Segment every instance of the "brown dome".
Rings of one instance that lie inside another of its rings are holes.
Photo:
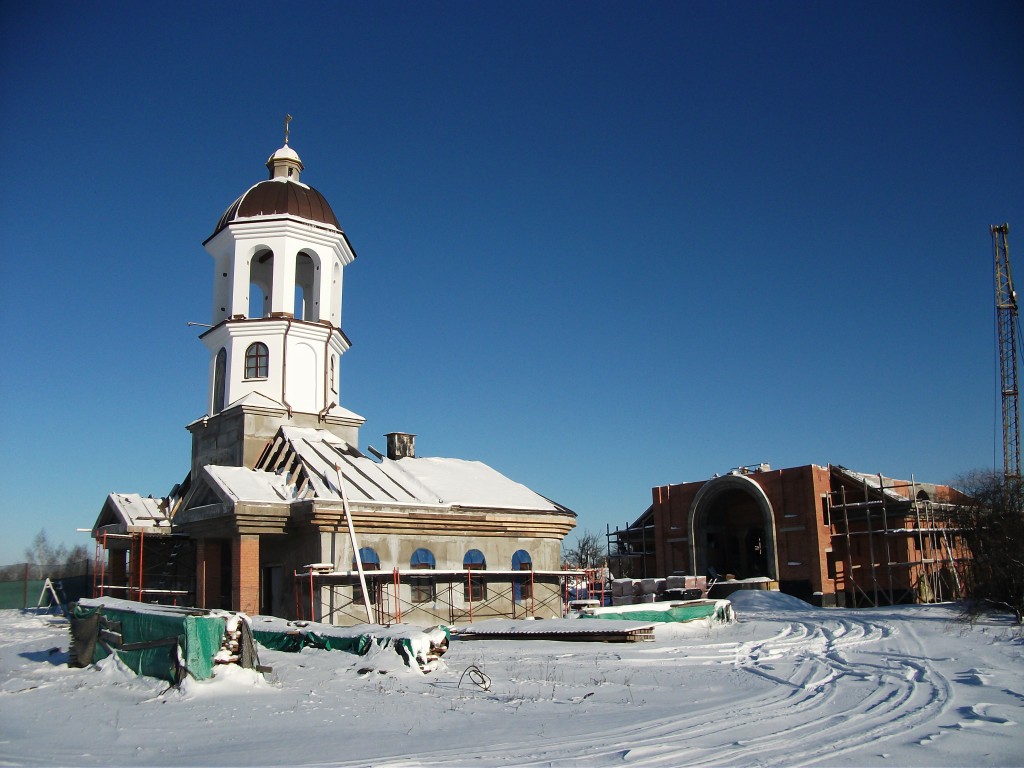
[[[241,218],[289,214],[333,227],[340,230],[340,225],[330,206],[321,193],[305,184],[283,179],[271,179],[256,184],[237,199],[222,215],[211,237],[215,236],[230,223]]]

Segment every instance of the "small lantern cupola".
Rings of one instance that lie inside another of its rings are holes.
[[[298,182],[300,177],[300,173],[303,169],[303,165],[299,156],[289,145],[289,138],[291,115],[286,115],[285,122],[285,138],[283,146],[270,156],[266,164],[270,172],[270,179],[285,179]]]

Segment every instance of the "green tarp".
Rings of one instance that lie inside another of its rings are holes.
[[[342,636],[335,636],[314,631],[298,632],[284,632],[264,630],[253,630],[253,637],[260,644],[269,649],[290,652],[297,652],[306,647],[350,652],[359,655],[364,655],[370,648],[372,640],[369,635],[363,634],[346,637]]]
[[[221,617],[152,612],[136,612],[107,607],[90,607],[76,605],[73,614],[74,618],[85,618],[99,612],[106,618],[108,627],[119,628],[121,648],[113,647],[119,658],[136,673],[174,682],[178,680],[179,646],[185,671],[198,679],[209,679],[212,675],[214,657],[221,647],[225,630],[225,619]],[[104,658],[109,654],[102,644],[97,642],[92,661]],[[151,647],[132,649],[135,644],[146,644]]]
[[[418,663],[411,639],[392,633],[382,627],[376,632],[353,632],[347,635],[345,628],[340,628],[337,634],[331,633],[326,625],[315,625],[316,629],[304,626],[300,629],[253,629],[253,637],[261,645],[269,649],[290,652],[298,652],[307,647],[312,648],[343,651],[362,656],[368,653],[374,644],[382,648],[393,647],[409,667],[415,668]],[[450,627],[442,626],[446,642],[450,640]]]
[[[654,622],[685,622],[708,617],[712,617],[718,621],[727,621],[726,608],[713,601],[709,601],[691,605],[683,605],[662,610],[634,610],[622,612],[603,612],[592,614],[583,613],[578,618],[585,619],[603,619]],[[725,606],[730,605],[725,601]]]

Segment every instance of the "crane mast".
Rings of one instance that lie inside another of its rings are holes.
[[[996,318],[999,351],[1000,381],[1002,400],[1004,479],[1007,483],[1021,481],[1020,462],[1018,380],[1018,311],[1017,296],[1013,287],[1008,247],[1008,224],[990,226],[994,255]]]

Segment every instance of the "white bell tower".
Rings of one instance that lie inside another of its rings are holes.
[[[326,427],[355,446],[363,419],[340,406],[340,358],[351,344],[341,329],[343,270],[356,256],[324,196],[298,179],[304,167],[297,153],[288,144],[288,117],[284,144],[266,161],[271,177],[251,187],[229,207],[204,245],[215,261],[212,325],[201,337],[210,354],[209,383],[206,416],[188,427],[193,433],[193,462],[251,466],[258,456],[251,455],[282,423]],[[242,437],[252,443],[243,449]]]

